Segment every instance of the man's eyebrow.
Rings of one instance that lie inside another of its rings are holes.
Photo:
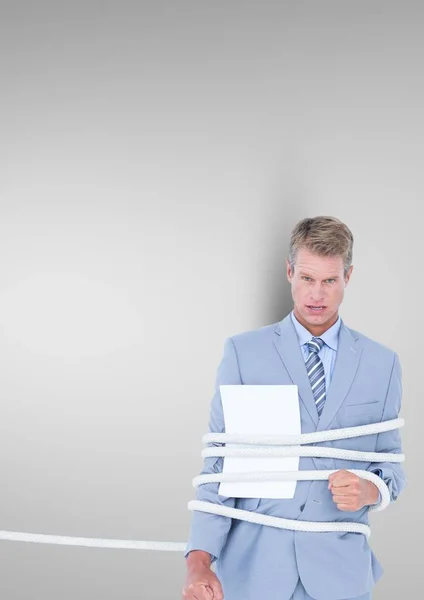
[[[300,275],[304,275],[313,278],[313,276],[308,273],[304,271],[300,270],[299,273]],[[324,279],[337,279],[340,277],[337,275],[329,275],[329,276]]]

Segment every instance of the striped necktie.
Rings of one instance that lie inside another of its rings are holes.
[[[318,413],[320,416],[325,402],[326,396],[325,376],[323,364],[318,354],[324,343],[324,342],[321,338],[313,337],[307,344],[310,353],[306,360],[305,364],[308,376],[310,381],[313,394]]]

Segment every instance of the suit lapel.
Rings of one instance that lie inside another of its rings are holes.
[[[298,391],[299,397],[314,424],[315,428],[318,424],[318,414],[313,396],[302,353],[296,331],[292,322],[290,314],[277,324],[275,329],[274,344],[289,375],[293,383],[298,386]]]
[[[326,400],[318,424],[317,431],[321,431],[327,429],[343,402],[352,384],[358,368],[363,348],[357,335],[347,328],[342,319],[339,334],[339,340],[336,359],[332,378],[331,382],[326,391]]]
[[[327,429],[343,402],[351,386],[357,370],[362,351],[362,347],[358,337],[341,322],[337,355],[331,382],[326,391],[326,400],[320,418],[318,415],[302,352],[295,329],[289,314],[275,326],[274,345],[293,383],[298,386],[299,397],[310,417],[317,432]]]

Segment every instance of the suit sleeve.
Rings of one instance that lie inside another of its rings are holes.
[[[383,412],[382,421],[398,418],[401,409],[402,401],[402,371],[397,353],[395,353],[387,392]],[[378,474],[385,482],[389,489],[391,501],[395,501],[406,485],[406,479],[404,470],[401,463],[381,462],[374,462],[367,470]],[[400,428],[377,434],[376,452],[392,453],[397,454],[402,453]]]
[[[212,563],[217,560],[225,544],[231,524],[231,518],[198,511],[193,511],[188,543],[185,552],[185,558],[191,550],[203,550],[210,554]],[[241,380],[237,356],[234,344],[230,337],[225,341],[222,359],[217,370],[214,394],[210,406],[209,432],[224,433],[225,427],[220,390],[219,386],[224,384],[233,385],[242,384]],[[218,495],[219,483],[211,483],[198,486],[196,492],[196,499],[230,507],[235,507],[235,498]],[[201,474],[209,474],[222,472],[224,457],[205,457]],[[209,446],[221,446],[221,443],[210,443]]]

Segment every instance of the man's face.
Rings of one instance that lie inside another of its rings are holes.
[[[291,284],[292,295],[294,303],[294,313],[299,322],[315,336],[319,336],[336,322],[338,315],[338,309],[343,300],[345,288],[350,278],[354,266],[351,266],[345,279],[343,269],[343,260],[341,256],[320,256],[302,248],[298,250],[294,267],[294,272],[291,271],[288,260],[286,260],[288,280]]]

